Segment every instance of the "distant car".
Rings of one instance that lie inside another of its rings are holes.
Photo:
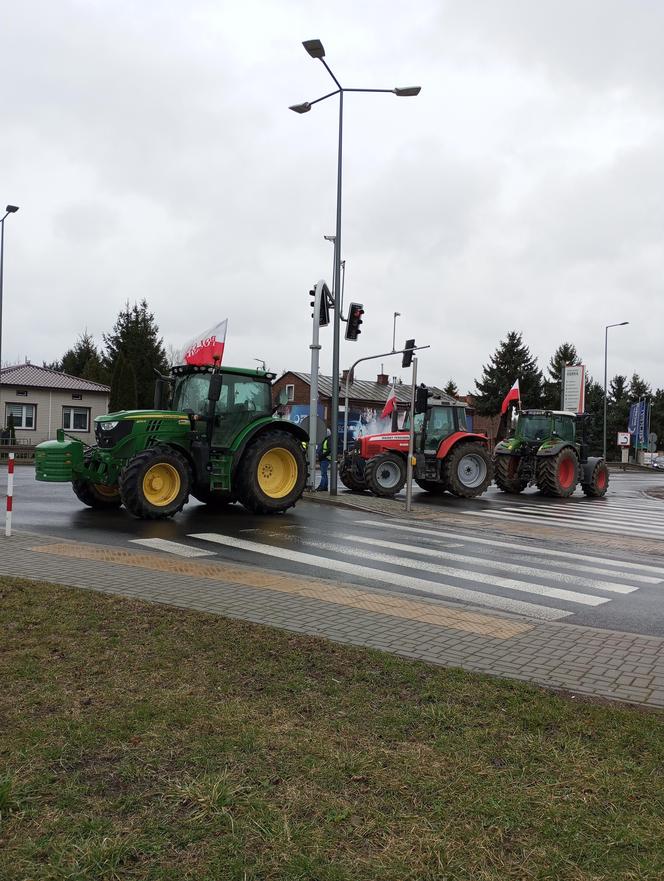
[[[651,463],[653,468],[660,470],[664,470],[664,456],[657,456]]]

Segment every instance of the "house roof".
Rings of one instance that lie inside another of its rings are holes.
[[[349,399],[376,402],[386,401],[391,390],[391,384],[384,385],[373,381],[354,380],[349,386]],[[398,404],[410,404],[411,398],[411,384],[397,384],[395,388]],[[318,379],[319,395],[326,397],[331,397],[332,391],[332,376],[319,375]],[[462,403],[446,394],[441,388],[429,386],[432,395],[439,397],[446,403]],[[310,385],[312,374],[289,371],[303,382]],[[340,382],[340,399],[345,398],[345,382]]]
[[[110,388],[106,385],[77,377],[51,369],[30,364],[12,366],[0,369],[0,384],[7,385],[59,390],[109,393]]]

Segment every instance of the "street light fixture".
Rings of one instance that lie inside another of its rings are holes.
[[[1,385],[2,355],[2,316],[3,294],[3,273],[4,251],[4,223],[9,214],[15,213],[19,210],[18,206],[12,205],[7,205],[5,214],[0,220],[0,387]]]
[[[392,351],[395,352],[396,329],[397,318],[402,316],[400,312],[395,311],[393,314],[393,338]]]
[[[340,329],[341,229],[342,159],[343,129],[343,100],[345,92],[372,92],[393,94],[400,97],[417,96],[421,90],[419,86],[384,89],[354,88],[343,88],[325,60],[325,51],[321,40],[315,39],[302,42],[309,55],[323,64],[337,88],[333,91],[313,101],[293,105],[288,108],[300,115],[309,112],[314,105],[335,95],[339,95],[338,151],[337,174],[336,227],[334,241],[334,273],[333,284],[334,318],[331,409],[330,470],[329,489],[330,495],[337,495],[338,408],[339,404],[339,363]]]
[[[630,321],[626,321],[618,323],[612,324],[605,326],[605,341],[604,364],[604,400],[603,423],[603,456],[606,461],[607,449],[607,368],[608,360],[607,356],[608,344],[608,329],[615,327],[628,325]]]

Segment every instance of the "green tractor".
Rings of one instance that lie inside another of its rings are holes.
[[[272,386],[273,374],[258,370],[188,366],[173,367],[170,376],[157,379],[154,410],[119,411],[95,419],[96,446],[88,446],[59,429],[57,439],[36,446],[36,480],[52,482],[71,482],[75,494],[83,503],[95,509],[124,508],[139,519],[163,519],[180,512],[190,496],[215,508],[237,501],[253,513],[279,513],[294,505],[303,493],[307,474],[303,445],[308,438],[301,426],[273,417]]]
[[[603,457],[588,457],[587,427],[589,416],[560,411],[536,410],[524,410],[519,413],[515,433],[496,445],[494,452],[494,474],[496,485],[505,493],[518,494],[531,484],[535,484],[543,494],[553,497],[567,497],[573,494],[579,482],[586,496],[600,498],[606,494],[609,482],[608,468]]]

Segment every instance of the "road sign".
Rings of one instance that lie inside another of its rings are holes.
[[[657,448],[658,435],[654,432],[651,432],[648,437],[648,448],[651,453],[656,452]]]
[[[585,404],[585,369],[584,365],[573,365],[563,367],[563,410],[581,414],[584,412]]]
[[[621,447],[630,447],[630,432],[618,432],[617,439],[617,445]]]

